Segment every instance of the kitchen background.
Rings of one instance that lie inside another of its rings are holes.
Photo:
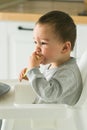
[[[87,42],[87,20],[87,16],[80,16],[78,15],[85,11],[85,6],[83,1],[81,0],[0,0],[0,79],[17,79],[20,71],[21,71],[21,69],[27,66],[28,58],[31,53],[34,49],[33,38],[33,30],[36,20],[44,13],[48,11],[55,10],[55,9],[58,10],[64,11],[70,14],[74,19],[77,25],[77,36],[76,45],[72,54],[74,56],[78,59],[81,57],[82,53],[86,50],[87,46],[86,44]]]
[[[0,11],[5,12],[13,12],[28,13],[44,13],[53,9],[57,9],[60,10],[65,11],[72,15],[78,15],[78,13],[83,11],[85,7],[83,6],[85,6],[83,0],[0,0]]]

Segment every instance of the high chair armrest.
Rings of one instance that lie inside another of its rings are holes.
[[[71,114],[72,108],[66,105],[62,105],[61,103],[61,105],[57,104],[58,105],[53,104],[49,104],[45,105],[41,104],[26,104],[24,105],[15,105],[5,106],[7,105],[3,106],[0,106],[0,118],[7,118],[5,119],[12,118],[17,119],[21,118],[19,119],[25,118],[34,119],[38,119],[42,118],[40,119],[45,119],[49,118],[50,120],[50,118],[54,119],[67,117],[68,118]]]

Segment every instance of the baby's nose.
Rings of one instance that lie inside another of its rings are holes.
[[[37,52],[41,52],[41,50],[40,46],[36,46],[35,51]]]

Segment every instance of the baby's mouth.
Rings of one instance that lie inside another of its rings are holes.
[[[46,60],[46,59],[43,55],[43,59],[41,60],[41,64],[45,64]]]
[[[37,57],[37,59],[41,58],[41,63],[39,64],[43,64],[45,62],[46,58],[42,53],[37,51],[36,53]]]

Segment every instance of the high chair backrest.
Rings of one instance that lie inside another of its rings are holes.
[[[84,52],[79,62],[78,63],[79,68],[81,73],[83,84],[83,90],[80,98],[77,104],[77,105],[82,106],[87,106],[87,51],[85,52]]]

